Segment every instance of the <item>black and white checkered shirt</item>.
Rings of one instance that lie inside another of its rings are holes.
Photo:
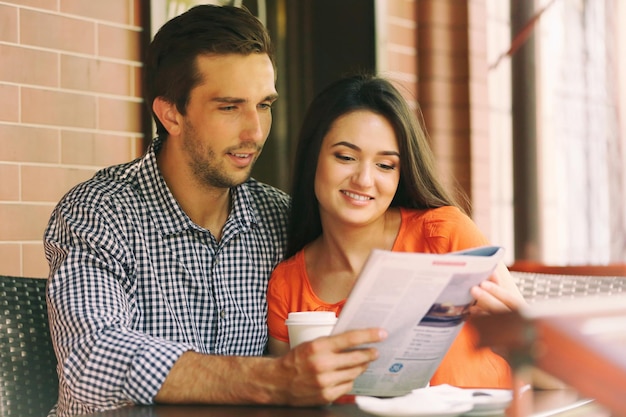
[[[150,404],[173,364],[183,352],[190,350],[219,355],[262,355],[267,341],[266,316],[266,287],[271,272],[283,255],[289,199],[286,193],[251,179],[232,190],[232,209],[219,242],[206,230],[193,223],[181,209],[167,187],[157,167],[155,154],[162,144],[157,138],[145,156],[133,162],[105,169],[70,191],[54,210],[44,237],[45,250],[50,266],[48,301],[52,336],[60,365],[60,394],[57,413],[62,416],[118,407],[128,403]]]

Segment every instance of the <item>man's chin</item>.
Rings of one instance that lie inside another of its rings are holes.
[[[251,173],[248,173],[246,176],[234,185],[232,186],[234,187],[242,184],[248,181],[251,177]]]
[[[245,173],[238,173],[241,175],[234,175],[228,178],[214,178],[211,182],[211,186],[218,188],[233,188],[238,186],[244,183],[249,180],[251,176],[251,172],[249,171]]]

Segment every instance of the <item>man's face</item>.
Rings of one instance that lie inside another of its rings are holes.
[[[203,185],[220,188],[229,188],[245,182],[249,177],[254,163],[260,154],[269,133],[272,121],[271,106],[277,97],[273,65],[266,54],[257,54],[245,55],[232,54],[228,55],[205,55],[197,58],[197,68],[203,79],[191,92],[186,114],[183,118],[180,140],[181,150],[193,177]]]

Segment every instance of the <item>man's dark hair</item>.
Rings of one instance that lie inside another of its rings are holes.
[[[274,65],[273,50],[268,32],[261,22],[244,7],[202,5],[194,7],[165,23],[157,33],[148,48],[145,66],[145,94],[146,104],[153,114],[159,136],[166,137],[167,131],[152,110],[152,103],[158,97],[176,105],[177,110],[184,116],[191,90],[203,80],[196,67],[196,58],[201,55],[214,55],[266,53]]]

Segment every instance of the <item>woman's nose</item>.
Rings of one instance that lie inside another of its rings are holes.
[[[373,183],[373,174],[372,170],[370,166],[366,164],[359,164],[357,169],[353,177],[353,181],[360,186],[363,187],[371,186]]]

